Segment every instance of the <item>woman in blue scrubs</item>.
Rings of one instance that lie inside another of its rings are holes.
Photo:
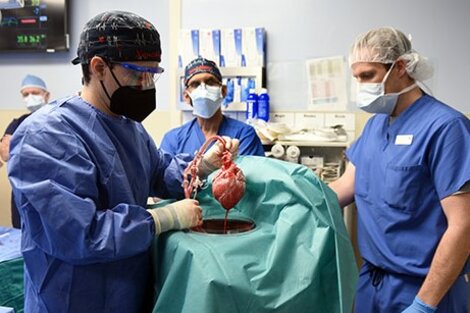
[[[232,118],[223,115],[221,109],[221,104],[226,94],[226,86],[222,85],[222,76],[216,64],[212,61],[199,57],[192,61],[186,66],[184,81],[186,88],[183,95],[184,101],[193,107],[193,113],[196,117],[183,125],[166,133],[161,143],[160,148],[172,154],[185,153],[192,155],[204,144],[207,139],[215,135],[226,136],[239,139],[240,143],[239,150],[239,155],[248,155],[265,156],[262,144],[253,127],[247,124]]]
[[[352,72],[358,83],[357,104],[362,110],[374,114],[367,123],[360,137],[347,151],[349,163],[342,177],[329,185],[337,193],[340,204],[344,206],[355,201],[358,211],[358,243],[363,262],[357,289],[354,311],[359,313],[402,312],[406,313],[423,312],[467,312],[468,286],[463,275],[469,272],[470,234],[470,123],[467,117],[424,92],[416,83],[428,79],[432,74],[432,69],[425,58],[412,49],[411,43],[403,33],[393,28],[379,28],[370,31],[358,37],[350,52],[350,64]]]
[[[157,196],[163,198],[183,198],[182,175],[188,160],[183,157],[170,155],[158,149],[140,122],[155,109],[155,80],[163,70],[159,65],[161,52],[159,34],[153,25],[142,17],[128,12],[110,11],[98,15],[89,21],[82,32],[76,58],[73,63],[82,65],[84,85],[79,96],[61,99],[39,110],[19,126],[11,141],[11,154],[8,169],[16,202],[22,218],[22,253],[25,265],[25,313],[56,313],[151,312],[153,305],[152,261],[149,249],[154,236],[171,229],[182,229],[201,224],[201,208],[196,200],[184,199],[159,209],[146,210],[147,196]],[[216,145],[203,156],[202,176],[215,168],[220,147]],[[236,156],[237,140],[227,140],[227,146]]]

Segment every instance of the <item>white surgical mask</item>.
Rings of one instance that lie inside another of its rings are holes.
[[[200,117],[207,119],[212,117],[217,111],[220,107],[223,99],[222,94],[222,88],[219,86],[209,86],[201,83],[199,87],[192,91],[189,95],[192,101],[193,109],[193,114]]]
[[[363,110],[370,113],[380,113],[390,115],[393,111],[400,95],[409,91],[416,87],[416,83],[409,86],[399,92],[385,94],[385,83],[394,65],[393,64],[386,74],[382,82],[380,83],[358,83],[357,92],[357,97],[356,102],[358,107]]]
[[[42,95],[38,95],[30,94],[29,95],[23,98],[23,99],[26,104],[27,109],[32,112],[36,111],[37,110],[41,107],[46,104]]]

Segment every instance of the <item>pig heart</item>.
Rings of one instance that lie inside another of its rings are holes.
[[[230,210],[232,208],[240,201],[244,194],[246,185],[245,181],[245,177],[243,173],[233,162],[229,162],[229,163],[222,167],[222,168],[213,180],[212,187],[212,191],[215,198],[226,210]]]

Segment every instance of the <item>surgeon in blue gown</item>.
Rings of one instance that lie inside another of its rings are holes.
[[[183,95],[184,101],[193,108],[194,119],[177,128],[173,129],[166,133],[161,143],[160,148],[172,154],[187,153],[194,155],[195,151],[199,150],[206,140],[214,135],[225,136],[239,139],[240,143],[239,150],[239,155],[246,155],[265,156],[262,144],[253,127],[245,123],[223,115],[221,108],[221,104],[226,94],[226,86],[222,84],[222,76],[217,66],[213,61],[198,57],[192,61],[186,66],[185,71],[184,83],[186,88]]]
[[[468,286],[464,274],[469,272],[470,230],[470,122],[467,117],[423,91],[417,84],[432,76],[432,68],[424,57],[412,49],[411,42],[402,32],[392,28],[377,28],[359,36],[352,47],[349,60],[352,72],[358,83],[357,104],[361,109],[374,114],[367,123],[360,137],[347,151],[349,163],[342,177],[329,185],[337,193],[340,204],[344,206],[355,200],[358,211],[358,246],[364,262],[360,274],[355,302],[355,312],[362,313],[400,312],[409,313],[444,313],[467,312]]]
[[[148,195],[164,198],[183,198],[182,171],[186,166],[188,155],[175,157],[158,149],[140,122],[155,109],[155,80],[164,71],[159,65],[161,52],[159,34],[153,25],[142,17],[129,12],[111,11],[97,15],[88,22],[82,32],[74,64],[82,64],[84,85],[80,95],[58,100],[42,108],[20,125],[12,138],[8,172],[22,220],[22,252],[25,264],[25,312],[51,313],[78,312],[83,313],[124,312],[129,313],[146,312],[152,308],[152,269],[149,248],[154,237],[164,231],[186,228],[201,224],[201,208],[196,200],[181,200],[160,209],[146,210]],[[219,165],[220,145],[216,145],[204,155],[200,170],[201,175],[207,175]],[[227,147],[236,155],[237,141],[227,138]]]

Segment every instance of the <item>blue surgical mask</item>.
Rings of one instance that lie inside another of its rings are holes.
[[[380,113],[390,115],[393,111],[400,95],[409,91],[416,87],[416,83],[412,84],[401,91],[396,93],[391,93],[385,94],[385,83],[394,65],[389,69],[381,83],[358,83],[357,93],[357,97],[356,102],[358,107],[363,110],[370,113]]]
[[[219,86],[209,86],[202,83],[199,87],[192,91],[189,95],[192,101],[193,109],[193,114],[200,117],[207,119],[211,118],[217,111],[220,107],[223,99],[222,94],[222,88]]]

